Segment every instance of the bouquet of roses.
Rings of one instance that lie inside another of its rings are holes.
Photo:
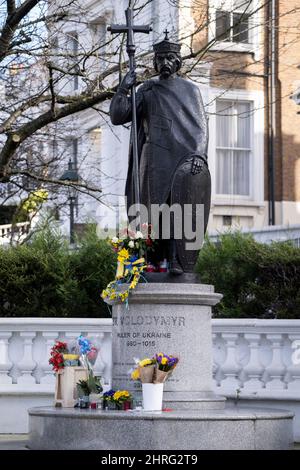
[[[171,374],[175,368],[179,360],[178,358],[170,355],[166,355],[163,353],[158,353],[152,358],[146,358],[142,360],[136,360],[136,367],[131,373],[131,380],[138,380],[144,383],[152,383],[156,384],[165,382]]]
[[[68,342],[56,341],[50,352],[50,356],[49,363],[53,366],[53,370],[57,372],[67,366],[77,366],[81,365],[91,371],[92,367],[95,363],[97,358],[99,349],[91,340],[84,337],[81,335],[75,340],[71,340]]]
[[[54,371],[57,372],[61,369],[63,369],[65,365],[64,362],[64,356],[68,351],[67,347],[67,343],[59,341],[56,341],[50,352],[50,355],[49,364],[52,365]]]

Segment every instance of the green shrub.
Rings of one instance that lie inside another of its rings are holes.
[[[99,307],[101,312],[101,316],[110,316],[109,310],[107,306],[100,297],[101,292],[105,288],[107,284],[115,278],[116,268],[116,256],[106,241],[100,240],[97,236],[95,227],[91,227],[86,233],[81,242],[80,248],[76,251],[74,251],[70,259],[70,264],[72,272],[78,283],[79,290],[82,294],[81,305],[76,316],[95,317],[99,317]]]
[[[115,268],[115,257],[106,242],[98,239],[95,234],[88,233],[77,251],[69,252],[68,246],[60,235],[54,231],[47,230],[39,233],[30,244],[7,248],[0,248],[0,316],[15,317],[50,317],[54,316],[63,317],[100,317],[109,315],[108,309],[100,297],[100,293],[107,283],[114,278]]]
[[[238,233],[230,233],[221,236],[217,245],[207,240],[200,254],[197,267],[202,282],[215,285],[216,292],[222,293],[224,297],[214,310],[215,316],[220,317],[277,318],[300,318],[300,250],[290,243],[274,243],[267,245],[256,242],[251,236]]]

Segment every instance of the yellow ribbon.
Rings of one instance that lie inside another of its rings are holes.
[[[118,262],[117,269],[116,278],[119,279],[125,276],[129,273],[129,266],[136,266],[140,264],[144,264],[145,263],[145,259],[143,258],[141,258],[137,260],[133,262],[132,262],[128,260],[127,261],[123,261],[119,260]]]

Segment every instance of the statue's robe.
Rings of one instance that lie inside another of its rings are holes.
[[[198,86],[187,80],[177,76],[166,79],[156,79],[145,82],[137,91],[137,110],[138,144],[141,202],[149,208],[151,204],[178,203],[182,206],[186,204],[202,204],[206,207],[204,224],[206,228],[210,205],[210,176],[206,163],[204,171],[197,175],[191,175],[192,156],[198,155],[207,163],[208,126],[200,91]],[[111,122],[115,125],[120,125],[132,121],[131,98],[127,96],[126,92],[120,89],[112,99],[110,109]],[[134,204],[134,180],[132,146],[131,141],[129,155],[129,165],[126,186],[127,208]],[[180,260],[185,264],[182,245],[179,249],[181,253]],[[194,263],[194,256],[190,264]]]

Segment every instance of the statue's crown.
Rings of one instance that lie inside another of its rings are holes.
[[[182,44],[170,42],[169,38],[168,37],[169,32],[166,30],[165,32],[164,30],[165,36],[164,40],[160,42],[153,45],[154,52],[157,53],[172,52],[176,53],[180,53],[181,45]]]

